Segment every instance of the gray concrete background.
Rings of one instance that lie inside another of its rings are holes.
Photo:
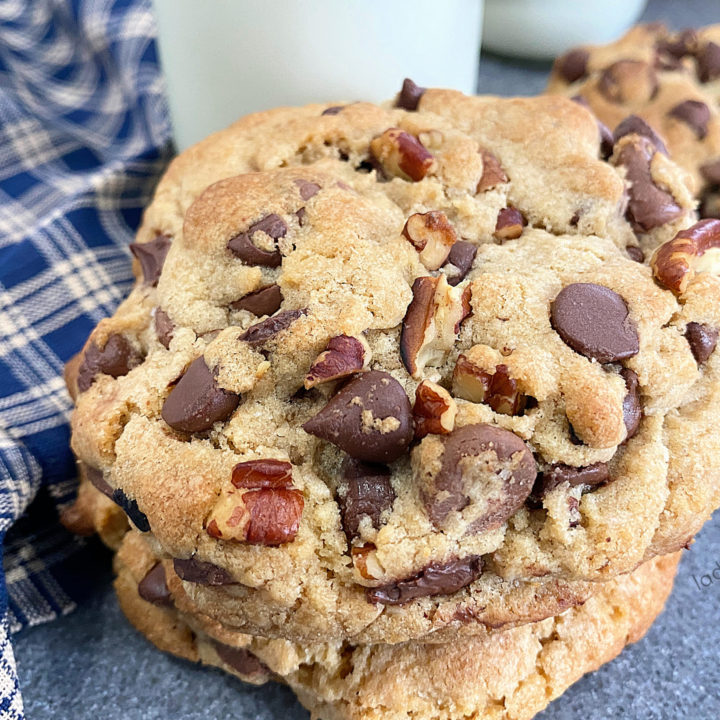
[[[259,688],[248,687],[221,672],[174,659],[155,650],[128,625],[117,606],[110,585],[109,559],[101,554],[105,561],[87,571],[97,576],[97,588],[89,600],[73,614],[49,624],[23,631],[13,639],[28,720],[191,720],[229,718],[240,720],[305,720],[309,717],[286,688],[274,684]],[[539,716],[544,720],[604,720],[618,717],[627,720],[715,720],[720,714],[720,515],[707,525],[684,559],[668,608],[641,642],[625,650],[617,660],[585,678]],[[547,66],[483,56],[480,65],[479,92],[505,95],[538,93],[543,89]],[[645,15],[646,19],[663,20],[678,28],[720,21],[720,0],[651,0]]]

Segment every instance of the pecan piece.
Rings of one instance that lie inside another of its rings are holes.
[[[370,151],[374,159],[390,177],[396,176],[407,180],[420,181],[427,175],[434,163],[434,158],[420,142],[416,137],[397,128],[391,128],[370,142]]]
[[[508,182],[508,177],[504,171],[498,158],[492,153],[485,149],[481,149],[481,154],[483,162],[483,168],[482,175],[476,189],[477,194],[494,188],[498,185]]]
[[[312,364],[305,378],[304,385],[305,389],[309,389],[319,384],[347,377],[361,371],[367,367],[371,354],[370,348],[364,339],[343,334],[330,339],[326,349],[316,359]]]
[[[517,380],[511,377],[508,368],[504,363],[494,367],[493,371],[489,371],[478,366],[464,355],[460,355],[456,363],[453,373],[453,391],[455,395],[471,402],[488,404],[494,412],[510,415],[522,415],[526,406],[527,398],[518,388]]]
[[[437,270],[447,261],[452,248],[458,239],[455,230],[444,213],[439,211],[432,211],[424,214],[416,213],[409,217],[402,231],[403,236],[408,239],[418,252],[421,263],[430,271]]]
[[[661,245],[655,252],[650,263],[654,276],[659,283],[677,295],[683,295],[696,273],[709,272],[715,275],[720,274],[720,219],[704,219],[690,227],[677,233],[674,238]]]
[[[402,326],[400,342],[400,354],[407,371],[414,377],[420,377],[426,365],[440,364],[454,344],[462,322],[470,313],[469,288],[455,288],[449,285],[444,275],[436,277],[417,277],[412,287],[413,299],[408,307]]]
[[[527,225],[527,221],[521,212],[515,208],[511,207],[501,208],[497,216],[496,225],[493,235],[496,239],[503,241],[505,240],[516,239],[522,234],[523,228]]]
[[[420,439],[431,433],[436,434],[448,434],[453,430],[457,413],[457,404],[448,391],[435,383],[424,379],[416,389],[416,397],[413,409],[413,415],[415,426],[415,438]]]

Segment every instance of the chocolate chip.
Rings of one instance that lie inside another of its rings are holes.
[[[130,370],[141,362],[142,358],[125,336],[118,334],[113,334],[107,340],[102,350],[93,341],[86,349],[78,371],[77,384],[80,392],[86,391],[92,384],[98,374],[105,374],[115,378],[126,375]]]
[[[440,595],[446,595],[454,593],[472,583],[481,575],[483,564],[480,556],[472,556],[467,558],[453,560],[447,563],[431,565],[414,577],[376,588],[367,588],[366,593],[366,599],[371,603],[379,603],[385,605],[400,605],[417,598]]]
[[[643,251],[640,247],[634,246],[627,246],[626,251],[631,260],[640,263],[644,263],[645,256]]]
[[[642,61],[624,59],[616,62],[606,68],[602,73],[598,81],[598,89],[607,100],[616,103],[624,103],[631,99],[639,103],[648,101],[656,95],[658,88],[657,76],[653,67]]]
[[[449,285],[454,286],[458,285],[465,278],[472,267],[477,251],[477,245],[466,241],[458,241],[453,244],[446,263],[444,267],[446,272],[447,281]]]
[[[246,342],[251,345],[260,346],[281,332],[286,330],[298,319],[302,316],[307,314],[308,309],[300,309],[296,310],[286,310],[251,326],[239,337],[239,340]]]
[[[716,346],[719,332],[718,329],[708,325],[695,322],[689,322],[686,327],[685,336],[690,346],[691,351],[697,363],[702,364],[710,357]]]
[[[561,464],[552,465],[547,469],[538,475],[532,493],[532,498],[539,501],[549,492],[566,482],[572,487],[579,486],[586,488],[595,487],[607,483],[610,479],[607,463],[596,463],[585,467],[577,467]]]
[[[302,207],[297,210],[295,214],[298,220],[299,225],[303,228],[305,224],[307,219],[307,213],[305,207]]]
[[[589,57],[589,52],[582,48],[575,48],[558,58],[555,62],[555,69],[567,83],[573,83],[583,78],[587,75],[587,64]]]
[[[252,241],[252,236],[257,232],[261,232],[267,235],[275,241],[285,236],[288,228],[284,220],[278,214],[270,214],[252,225],[244,232],[232,238],[227,245],[228,249],[245,263],[252,266],[279,267],[282,261],[282,255],[279,250],[268,251],[258,248]]]
[[[137,258],[140,263],[143,275],[145,285],[153,286],[157,285],[171,242],[168,236],[164,235],[158,235],[152,240],[146,243],[131,243],[129,247],[133,255]]]
[[[230,306],[233,310],[246,310],[258,316],[271,315],[278,311],[282,303],[283,299],[282,293],[280,287],[276,284],[272,284],[251,293],[232,303]]]
[[[596,117],[596,121],[600,138],[600,154],[603,159],[609,158],[613,151],[614,138],[612,133],[608,127],[600,119]],[[570,99],[589,110],[594,115],[593,111],[587,100],[582,95],[575,95]],[[578,218],[571,225],[576,226]]]
[[[707,105],[703,102],[695,100],[687,100],[676,105],[668,111],[668,115],[684,122],[693,130],[698,139],[702,139],[706,137],[707,133],[707,125],[710,119],[710,111]]]
[[[212,563],[202,561],[192,558],[184,559],[175,558],[173,561],[174,572],[184,581],[206,586],[220,586],[236,584],[234,580],[227,570]]]
[[[647,122],[637,115],[629,115],[617,125],[613,134],[613,140],[615,144],[624,136],[632,134],[637,134],[645,137],[652,142],[657,150],[667,156],[669,155],[666,147],[663,141],[660,137]]]
[[[313,182],[302,179],[295,179],[295,183],[299,190],[300,195],[303,200],[307,201],[320,191],[321,186]]]
[[[269,674],[269,669],[253,654],[249,651],[243,648],[237,648],[226,645],[217,641],[213,642],[217,654],[223,663],[230,667],[243,676],[251,676],[261,674]]]
[[[397,107],[410,111],[416,111],[418,107],[420,99],[425,92],[426,88],[418,86],[411,79],[406,78],[403,83],[401,91],[396,102]]]
[[[165,570],[162,563],[158,562],[151,568],[138,585],[138,594],[146,601],[159,606],[169,607],[173,606],[173,600],[167,585]]]
[[[136,500],[128,498],[122,489],[118,488],[113,491],[111,499],[119,506],[123,509],[128,517],[141,532],[150,532],[150,526],[146,516],[139,508]]]
[[[678,205],[670,192],[660,189],[653,181],[651,171],[651,162],[656,150],[654,144],[645,137],[636,137],[622,146],[613,161],[626,168],[626,179],[629,183],[628,194],[629,198],[626,216],[635,231],[642,233],[651,230],[675,219],[683,214],[683,209]]]
[[[381,517],[384,511],[392,507],[396,495],[390,482],[391,472],[385,465],[376,465],[346,458],[342,467],[342,482],[339,489],[338,498],[344,532],[350,539],[359,535],[360,520],[364,517],[368,517],[372,526],[377,529],[380,527]]]
[[[86,464],[82,463],[85,478],[99,491],[108,498],[112,499],[113,493],[113,489],[104,478],[104,475],[102,471]]]
[[[154,323],[156,334],[159,341],[165,348],[169,348],[170,341],[172,340],[174,333],[175,325],[169,317],[167,313],[158,307],[155,312]]]
[[[696,56],[698,78],[701,82],[705,83],[720,77],[720,45],[713,42],[709,42],[699,50]]]
[[[345,106],[340,105],[338,106],[331,106],[322,111],[321,116],[329,116],[336,115],[343,110]]]
[[[397,459],[406,452],[413,438],[412,412],[409,400],[401,384],[389,374],[381,371],[371,371],[358,376],[344,385],[318,414],[303,424],[303,430],[333,444],[354,458],[372,463],[388,463]]]
[[[632,438],[638,430],[643,413],[639,390],[639,382],[637,374],[632,370],[628,368],[623,368],[620,373],[624,380],[626,385],[627,392],[623,401],[623,415],[627,433],[626,440]]]
[[[686,29],[678,34],[674,39],[661,39],[656,44],[656,48],[658,52],[668,55],[676,59],[680,59],[686,56],[694,54],[697,44],[697,32],[692,29]]]
[[[637,332],[628,314],[628,308],[623,298],[619,294],[604,286],[591,283],[576,283],[567,286],[559,293],[551,305],[551,321],[553,327],[567,345],[577,352],[601,363],[614,362],[634,356],[640,350]]]
[[[175,430],[190,433],[202,432],[211,428],[214,423],[228,418],[238,406],[240,399],[239,395],[225,390],[218,386],[214,376],[206,364],[203,358],[199,357],[193,361],[172,390],[162,406],[162,416],[166,423]]]
[[[536,465],[531,451],[521,438],[508,430],[486,424],[465,425],[444,436],[428,436],[422,443],[440,443],[442,447],[441,461],[422,466],[418,475],[422,498],[429,517],[434,526],[441,528],[451,512],[463,510],[476,502],[482,515],[470,518],[469,532],[485,532],[499,527],[521,507],[531,490],[536,476]],[[483,488],[480,500],[470,499],[478,497],[478,488]]]
[[[720,185],[720,158],[705,164],[700,167],[700,173],[707,182],[714,185]]]

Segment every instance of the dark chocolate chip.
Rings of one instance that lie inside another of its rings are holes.
[[[299,190],[300,195],[303,200],[307,201],[320,191],[321,186],[313,182],[302,179],[295,179],[295,183]]]
[[[587,64],[589,57],[589,52],[582,48],[575,48],[558,58],[555,62],[555,69],[567,83],[573,83],[583,78],[587,75]]]
[[[651,162],[656,150],[654,144],[645,137],[636,137],[622,147],[614,158],[614,162],[626,168],[626,178],[629,183],[626,216],[636,232],[644,233],[680,217],[684,210],[679,206],[670,192],[660,189],[653,181],[651,171]]]
[[[141,532],[150,532],[150,526],[146,516],[139,508],[136,500],[128,498],[122,489],[118,488],[113,491],[111,499],[119,506],[123,509],[128,517]]]
[[[414,434],[410,402],[401,384],[389,374],[381,371],[369,371],[351,380],[338,391],[318,414],[303,424],[303,429],[307,432],[332,443],[356,459],[372,463],[390,463],[406,453]]]
[[[227,570],[212,563],[201,561],[191,557],[187,559],[174,558],[173,565],[176,574],[184,581],[206,586],[220,586],[236,584],[234,580]]]
[[[655,146],[657,150],[667,156],[669,155],[665,144],[661,138],[647,122],[637,115],[629,115],[617,125],[613,134],[613,140],[616,144],[624,135],[637,134],[645,137],[651,141]]]
[[[700,172],[703,178],[709,183],[715,185],[720,185],[720,158],[705,164],[700,167]]]
[[[403,83],[401,91],[396,102],[396,106],[409,111],[416,111],[418,107],[420,99],[425,92],[426,88],[418,86],[411,79],[406,78]]]
[[[142,358],[125,336],[118,334],[113,334],[107,340],[102,350],[92,341],[83,354],[83,358],[78,370],[77,383],[79,391],[84,392],[91,386],[98,374],[105,374],[115,378],[126,375],[130,370],[141,362]]]
[[[659,40],[656,44],[656,48],[658,52],[672,57],[678,60],[686,56],[694,54],[697,46],[697,32],[693,29],[685,29],[672,39],[667,38]]]
[[[640,263],[644,263],[645,258],[643,250],[639,247],[635,246],[627,246],[626,251],[631,260]]]
[[[303,228],[307,220],[307,213],[305,207],[302,207],[297,210],[295,214],[298,220],[299,225]]]
[[[217,654],[222,662],[243,676],[252,676],[260,674],[269,674],[269,669],[251,652],[243,648],[237,648],[226,645],[217,641],[213,642]]]
[[[151,286],[157,285],[171,243],[169,238],[165,235],[158,235],[152,240],[146,243],[130,243],[130,250],[140,263],[143,274],[144,284]]]
[[[553,327],[567,345],[577,352],[601,363],[614,362],[634,356],[640,350],[637,332],[628,314],[628,308],[623,298],[619,294],[604,286],[591,283],[576,283],[567,286],[559,293],[551,305],[551,321]]]
[[[701,219],[720,219],[720,194],[717,192],[710,192],[703,195],[701,198],[700,206],[698,211]]]
[[[165,348],[169,348],[169,344],[173,337],[175,326],[167,313],[158,307],[155,312],[154,320],[154,324],[158,340]]]
[[[575,467],[562,464],[553,465],[538,475],[532,493],[532,498],[541,501],[545,494],[553,490],[566,481],[571,487],[580,486],[587,488],[594,487],[607,483],[610,479],[607,463],[596,463],[585,467]]]
[[[714,80],[720,76],[720,45],[713,42],[707,42],[697,53],[696,57],[698,78],[704,83]]]
[[[668,111],[668,115],[684,122],[693,130],[698,139],[704,139],[707,134],[707,126],[711,116],[708,106],[703,102],[696,100],[687,100],[676,105]]]
[[[422,468],[418,478],[421,488],[421,494],[429,518],[436,527],[442,527],[451,512],[463,510],[471,504],[471,496],[477,493],[473,486],[482,481],[487,488],[483,502],[483,514],[473,520],[469,531],[478,533],[498,528],[521,507],[532,489],[536,474],[536,464],[531,451],[521,438],[508,430],[486,424],[462,426],[445,436],[429,436],[423,442],[433,438],[443,444],[441,463],[433,463],[434,467]]]
[[[331,106],[322,111],[321,116],[330,116],[339,114],[343,110],[345,106],[339,105],[337,106]]]
[[[605,68],[598,81],[598,89],[605,98],[611,102],[618,103],[627,102],[631,96],[638,95],[636,102],[645,102],[654,98],[657,93],[658,87],[657,75],[653,66],[641,61],[624,59],[620,60]],[[645,94],[639,94],[639,81],[645,79]]]
[[[244,232],[232,238],[227,245],[228,249],[245,263],[254,266],[277,267],[281,265],[282,255],[279,250],[268,251],[258,248],[252,241],[253,234],[261,231],[276,241],[286,235],[288,229],[284,220],[278,214],[270,214],[252,225]]]
[[[445,265],[447,281],[449,285],[454,286],[458,285],[465,278],[472,267],[477,251],[477,245],[466,241],[457,241],[452,246]],[[452,266],[457,269],[457,273],[453,270],[452,275],[448,270],[448,266]]]
[[[218,386],[214,376],[206,364],[203,358],[199,357],[193,361],[172,390],[162,406],[162,416],[166,423],[175,430],[190,433],[202,432],[211,428],[214,423],[228,418],[238,406],[240,399],[239,395],[225,390]]]
[[[643,413],[639,390],[639,380],[637,374],[632,370],[628,368],[623,368],[620,373],[624,380],[626,385],[627,392],[623,401],[623,415],[627,433],[626,440],[632,438],[638,430]]]
[[[455,560],[446,563],[431,565],[414,577],[376,588],[367,588],[366,595],[368,602],[389,605],[400,605],[417,598],[432,596],[452,594],[472,583],[481,575],[483,565],[482,560],[478,555]]]
[[[685,336],[690,346],[691,351],[697,363],[702,364],[710,357],[716,346],[719,332],[718,329],[708,325],[695,322],[689,322],[686,327]]]
[[[168,607],[173,606],[173,600],[167,585],[165,570],[162,563],[158,562],[151,568],[138,585],[138,594],[146,601],[159,606],[164,606]]]
[[[338,499],[344,532],[350,539],[357,536],[361,519],[367,516],[374,528],[379,529],[383,512],[392,507],[396,495],[390,482],[391,470],[383,465],[376,465],[346,458],[342,467],[343,477],[338,495]]]
[[[614,139],[613,134],[607,125],[598,119],[597,123],[600,139],[600,156],[606,160],[612,155],[614,144]]]
[[[232,303],[230,307],[234,310],[246,310],[258,316],[271,315],[278,311],[282,303],[283,299],[282,293],[280,287],[276,284],[272,284],[251,293]]]
[[[98,490],[104,495],[112,500],[113,492],[113,488],[109,485],[105,479],[102,471],[89,465],[82,463],[85,478]]]
[[[280,333],[286,330],[298,319],[302,316],[307,314],[307,309],[300,309],[296,310],[286,310],[251,326],[239,337],[240,340],[246,342],[251,345],[260,346]]]

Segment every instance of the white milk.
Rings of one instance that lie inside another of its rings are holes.
[[[155,0],[159,29],[160,55],[167,80],[169,100],[177,146],[182,149],[245,114],[282,105],[295,105],[318,101],[386,100],[399,91],[404,77],[411,77],[418,85],[456,88],[470,94],[475,91],[482,18],[482,0],[251,0]]]

